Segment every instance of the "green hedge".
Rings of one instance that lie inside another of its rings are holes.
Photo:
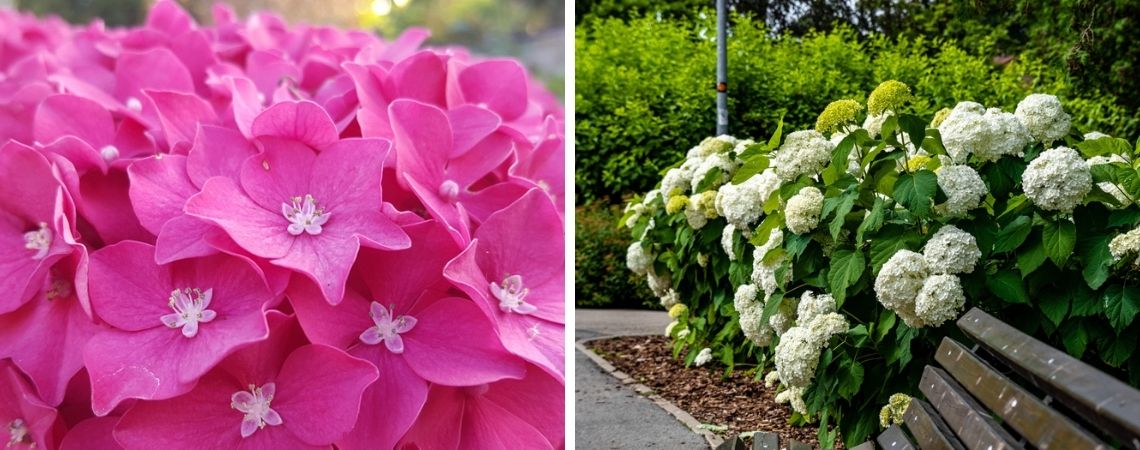
[[[660,308],[659,303],[641,279],[625,267],[625,254],[632,241],[624,227],[618,228],[618,221],[622,215],[622,210],[617,206],[595,202],[576,208],[575,300],[578,307],[633,308]]]
[[[729,42],[729,101],[731,134],[742,136],[770,136],[781,116],[791,129],[810,128],[823,107],[839,97],[865,100],[864,95],[884,79],[896,79],[910,85],[921,102],[912,106],[914,114],[930,117],[940,108],[967,99],[986,99],[989,106],[1010,110],[1029,92],[1047,92],[1065,99],[1065,108],[1081,121],[1074,125],[1084,130],[1098,130],[1114,135],[1135,135],[1140,119],[1124,112],[1111,95],[1072,89],[1061,67],[1052,67],[1031,58],[1019,58],[1002,66],[995,66],[989,57],[975,56],[947,42],[918,38],[895,41],[882,37],[861,38],[853,31],[841,27],[829,33],[810,33],[801,37],[771,37],[760,23],[737,16]],[[614,19],[589,20],[576,28],[576,190],[578,203],[601,199],[615,203],[628,193],[648,191],[658,179],[660,171],[679,159],[687,149],[715,130],[715,26],[709,13],[703,21],[692,23],[644,17],[625,21]]]

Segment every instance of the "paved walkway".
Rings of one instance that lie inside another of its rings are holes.
[[[707,449],[708,445],[702,436],[694,432],[660,407],[621,383],[579,351],[575,355],[575,431],[576,447],[586,449],[628,449],[647,448],[670,449]],[[662,334],[671,319],[662,311],[600,310],[579,310],[575,311],[575,340],[607,336]]]

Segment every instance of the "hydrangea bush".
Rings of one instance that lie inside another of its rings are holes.
[[[964,101],[927,119],[907,113],[912,94],[905,84],[889,80],[869,95],[866,105],[854,100],[836,100],[821,113],[814,129],[774,134],[766,143],[723,136],[707,138],[664,174],[659,186],[628,205],[624,223],[636,241],[628,250],[628,267],[646,278],[664,306],[678,312],[666,333],[675,339],[675,353],[690,363],[710,351],[731,370],[743,366],[779,386],[777,401],[790,403],[796,423],[820,421],[820,442],[834,442],[837,432],[849,448],[875,432],[881,410],[897,392],[915,394],[923,366],[932,363],[934,350],[944,336],[958,334],[953,323],[966,308],[975,306],[1140,386],[1140,358],[1133,358],[1140,335],[1140,326],[1132,321],[1140,310],[1140,227],[1140,166],[1136,148],[1127,141],[1097,133],[1081,134],[1053,95],[1030,94],[1011,112]]]
[[[214,8],[214,26],[199,26],[172,1],[159,1],[140,28],[108,29],[98,22],[79,27],[0,10],[0,288],[0,437],[6,448],[454,448],[458,447],[557,448],[564,446],[563,114],[560,105],[514,60],[474,58],[461,48],[423,49],[426,31],[413,30],[388,43],[367,32],[289,25],[269,13],[238,20],[225,5]]]

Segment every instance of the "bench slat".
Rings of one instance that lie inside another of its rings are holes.
[[[981,403],[997,414],[1031,444],[1038,448],[1057,448],[1061,449],[1082,448],[1088,449],[1107,448],[1106,444],[1022,388],[981,360],[961,344],[949,338],[944,338],[936,354],[936,360]]]
[[[777,434],[769,432],[758,432],[753,435],[753,441],[752,450],[779,450],[779,440]]]
[[[880,447],[886,450],[911,450],[915,449],[914,445],[901,429],[897,425],[892,425],[877,437],[877,441]]]
[[[849,450],[876,450],[876,448],[873,442],[874,441],[867,441],[863,443],[856,446]]]
[[[927,450],[964,450],[965,448],[955,436],[949,426],[941,419],[930,405],[924,401],[917,399],[912,399],[910,405],[904,415],[904,419],[908,429],[920,448]]]
[[[812,450],[812,447],[808,444],[795,440],[791,440],[788,445],[787,450]]]
[[[1023,447],[989,416],[988,412],[971,397],[951,376],[941,369],[926,365],[921,381],[920,389],[965,446],[971,449],[987,449],[1000,450],[1010,448],[1019,449]]]
[[[1120,381],[1094,368],[1019,331],[977,308],[973,308],[958,320],[958,326],[972,339],[989,352],[1082,416],[1092,424],[1102,428],[1126,446],[1140,450],[1140,392]]]

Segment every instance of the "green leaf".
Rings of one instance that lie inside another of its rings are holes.
[[[769,159],[763,155],[757,155],[745,160],[744,164],[737,170],[732,180],[732,184],[738,184],[742,183],[758,173],[762,172],[769,167]]]
[[[776,130],[770,138],[765,149],[769,152],[778,148],[782,137],[783,120],[784,116],[783,113],[781,113]]]
[[[1029,216],[1019,216],[1001,229],[998,233],[994,248],[994,253],[1000,253],[1010,251],[1015,249],[1023,243],[1031,231],[1032,221]]]
[[[927,121],[923,120],[916,116],[909,114],[903,114],[899,116],[898,123],[900,129],[907,134],[913,144],[917,146],[922,145],[924,141]]]
[[[1055,326],[1059,326],[1069,312],[1070,301],[1068,293],[1061,289],[1043,289],[1039,295],[1038,306],[1042,312]]]
[[[1101,349],[1102,359],[1108,364],[1113,367],[1119,367],[1130,359],[1134,353],[1138,343],[1134,332],[1131,337],[1121,336],[1116,339],[1112,339]]]
[[[1032,244],[1017,254],[1017,264],[1022,277],[1024,278],[1041,266],[1047,258],[1046,254],[1045,245],[1040,239],[1034,238]]]
[[[920,246],[923,236],[913,231],[896,226],[884,227],[884,232],[877,236],[871,239],[870,250],[870,258],[874,274],[877,273],[880,267],[899,250],[904,249],[914,250]]]
[[[1108,247],[1111,237],[1107,235],[1095,235],[1091,236],[1081,236],[1077,243],[1077,250],[1085,266],[1082,271],[1082,276],[1089,287],[1093,289],[1099,289],[1110,275],[1110,269],[1113,259]]]
[[[876,343],[881,342],[886,335],[892,330],[897,320],[896,314],[890,310],[884,309],[880,314],[875,326],[874,339]]]
[[[1076,144],[1076,147],[1086,159],[1096,156],[1102,156],[1108,154],[1129,155],[1131,152],[1131,146],[1125,139],[1107,137],[1093,140],[1086,140]]]
[[[1042,238],[1047,256],[1056,264],[1058,268],[1062,268],[1072,254],[1076,243],[1077,237],[1076,227],[1073,223],[1066,220],[1048,223],[1043,227],[1042,234]]]
[[[858,228],[856,235],[856,242],[860,244],[863,240],[864,233],[869,232],[874,232],[879,230],[883,223],[885,212],[885,202],[880,198],[876,197],[870,213],[866,216]]]
[[[838,392],[842,398],[850,400],[852,396],[858,392],[862,384],[864,377],[864,367],[858,362],[850,359],[850,363],[842,365],[842,371],[839,376]]]
[[[1140,210],[1131,208],[1129,209],[1115,210],[1110,213],[1108,219],[1107,226],[1112,227],[1122,226],[1126,225],[1130,227],[1140,222]]]
[[[858,191],[853,187],[844,193],[838,205],[835,209],[835,216],[829,224],[829,229],[833,239],[836,239],[845,222],[846,216],[850,212],[853,207],[854,203],[858,196]]]
[[[938,130],[933,128],[925,131],[927,135],[922,144],[922,148],[932,155],[943,155],[947,154],[942,142],[940,134]]]
[[[1140,312],[1140,288],[1132,286],[1114,284],[1108,287],[1103,295],[1103,299],[1105,307],[1105,313],[1110,323],[1115,330],[1119,332],[1129,325],[1138,312]]]
[[[1099,298],[1095,292],[1087,286],[1079,283],[1069,283],[1069,295],[1071,299],[1071,304],[1070,317],[1085,317],[1099,314],[1102,310]]]
[[[846,297],[847,289],[856,283],[862,274],[866,263],[862,250],[841,248],[834,251],[831,256],[828,277],[828,284],[837,304],[842,305]]]
[[[990,291],[1000,298],[1010,303],[1028,303],[1029,297],[1026,291],[1021,278],[1017,273],[1010,270],[1003,270],[992,276],[986,277],[985,284]]]
[[[1089,341],[1089,337],[1083,322],[1072,322],[1063,327],[1059,327],[1061,338],[1067,352],[1071,355],[1077,358],[1081,358],[1086,350]]]
[[[799,257],[811,242],[811,235],[797,235],[793,233],[786,233],[784,247],[790,257],[794,259]]]
[[[775,213],[767,215],[765,218],[753,233],[749,240],[750,243],[756,246],[761,246],[765,244],[770,237],[772,230],[783,225],[783,217],[781,213]]]
[[[724,172],[719,169],[714,168],[714,169],[708,171],[697,185],[695,192],[702,192],[708,189],[718,182],[725,176]]]
[[[932,199],[937,192],[937,176],[932,172],[925,170],[920,170],[913,173],[903,173],[895,183],[893,192],[895,200],[917,215],[924,216],[928,214],[931,207]]]
[[[782,292],[776,292],[769,298],[764,307],[761,319],[761,323],[768,323],[769,319],[777,312],[784,297]]]

